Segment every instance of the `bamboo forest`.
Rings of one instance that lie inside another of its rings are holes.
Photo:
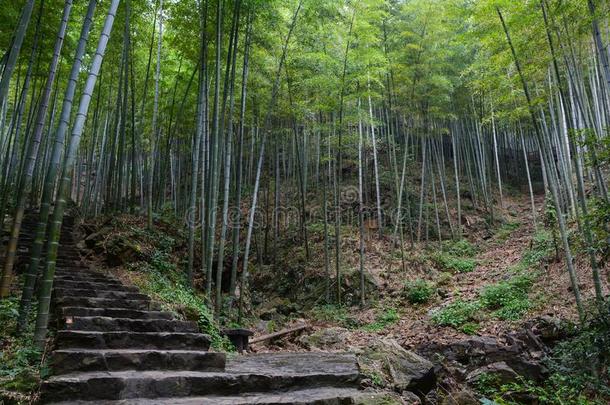
[[[610,400],[610,0],[0,0],[0,404],[275,404],[604,405]]]

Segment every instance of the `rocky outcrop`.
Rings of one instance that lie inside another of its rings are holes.
[[[506,340],[492,337],[477,336],[449,344],[431,344],[417,348],[419,353],[435,362],[436,370],[444,369],[451,377],[459,382],[464,382],[468,374],[484,366],[496,363],[505,363],[519,375],[529,380],[540,381],[545,377],[547,370],[541,361],[544,357],[546,351],[545,346],[530,346],[530,342],[519,339],[515,335],[511,335],[510,339]]]
[[[436,378],[435,377],[434,366],[432,362],[413,352],[406,350],[402,347],[393,339],[380,339],[380,340],[362,352],[359,357],[359,363],[365,374],[380,373],[384,374],[390,388],[400,392],[408,391],[420,395],[424,395],[434,387]]]
[[[496,384],[500,385],[504,385],[518,380],[519,376],[513,369],[504,362],[497,362],[479,368],[470,373],[466,377],[466,382],[471,385],[477,384],[484,377],[491,377]]]
[[[457,393],[466,393],[472,397],[470,390],[476,387],[482,376],[489,378],[498,386],[519,380],[521,378],[535,382],[542,382],[548,375],[544,360],[554,344],[570,336],[571,326],[558,319],[544,316],[529,321],[523,324],[520,330],[506,333],[500,337],[484,336],[473,336],[463,340],[449,343],[427,343],[416,348],[416,352],[434,363],[434,370],[438,377],[439,392],[444,392],[443,398],[428,402],[453,404],[470,403],[466,400],[456,400]]]
[[[345,343],[349,332],[347,329],[338,327],[332,327],[319,330],[310,335],[306,335],[302,336],[298,339],[301,344],[310,350],[331,350],[345,347]]]

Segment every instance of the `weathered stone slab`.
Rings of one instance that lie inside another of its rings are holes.
[[[54,375],[58,375],[76,372],[103,371],[141,370],[175,370],[224,372],[226,355],[223,353],[187,350],[152,350],[130,349],[98,350],[92,349],[66,349],[54,351],[51,357],[51,368]]]
[[[56,345],[57,349],[76,348],[101,349],[122,349],[129,348],[170,350],[175,349],[187,349],[208,350],[210,345],[210,340],[208,336],[199,333],[143,332],[105,332],[83,331],[71,331],[63,330],[57,332],[56,339]]]

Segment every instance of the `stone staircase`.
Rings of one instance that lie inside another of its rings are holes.
[[[78,404],[83,403],[102,404],[337,404],[370,403],[374,395],[359,391],[360,374],[355,356],[350,354],[306,353],[291,353],[232,356],[209,351],[210,338],[199,332],[196,323],[179,320],[171,313],[162,311],[159,305],[133,287],[124,285],[115,278],[89,268],[82,262],[68,226],[63,236],[54,285],[53,302],[57,328],[53,350],[50,356],[52,376],[42,383],[40,403]]]

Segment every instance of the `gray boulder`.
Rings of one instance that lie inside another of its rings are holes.
[[[424,395],[434,387],[436,380],[433,363],[413,352],[406,350],[402,347],[393,339],[381,339],[370,347],[365,349],[359,359],[360,366],[365,372],[368,370],[375,373],[381,372],[387,376],[387,380],[391,382],[392,388],[400,392],[410,391],[419,395]]]

